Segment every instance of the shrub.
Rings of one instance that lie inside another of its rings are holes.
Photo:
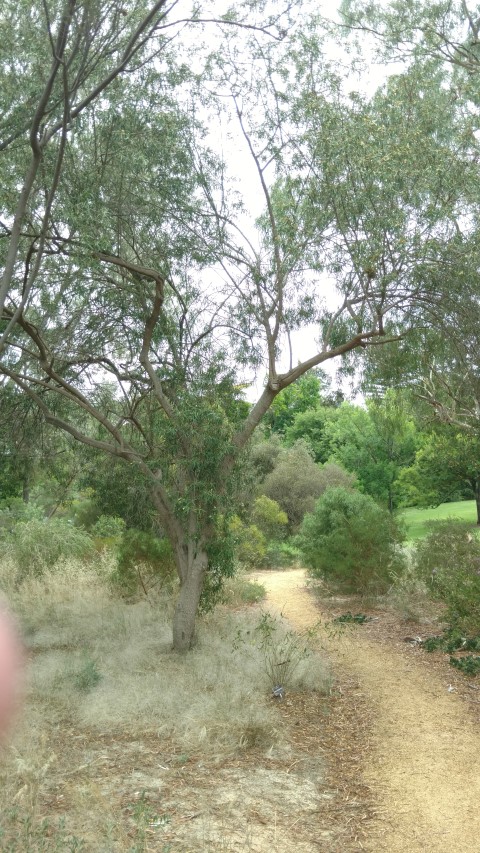
[[[115,516],[101,515],[92,527],[90,532],[94,537],[102,539],[115,539],[120,537],[124,534],[125,528],[125,523],[123,519]]]
[[[430,531],[426,538],[418,542],[415,548],[413,559],[417,573],[427,584],[436,598],[445,603],[447,620],[451,626],[470,634],[480,633],[480,543],[472,531],[471,524],[453,518],[448,520],[432,522],[428,525]]]
[[[321,578],[354,593],[382,593],[388,588],[392,574],[402,569],[405,559],[399,547],[402,538],[399,528],[388,512],[379,507],[371,497],[341,488],[331,488],[317,502],[313,513],[307,515],[304,520],[298,542],[306,563],[314,577]]]
[[[320,497],[325,488],[324,478],[320,467],[314,461],[307,444],[299,440],[293,447],[287,450],[283,450],[273,471],[267,475],[262,487],[263,493],[278,503],[288,516],[290,532],[297,532],[299,527],[306,512],[313,511],[316,499]]]
[[[252,517],[254,524],[260,529],[267,539],[279,540],[285,538],[288,522],[288,516],[281,508],[277,501],[270,498],[265,495],[260,495],[254,502]]]
[[[300,562],[301,558],[301,553],[295,545],[290,542],[277,542],[270,543],[267,549],[265,561],[265,566],[272,568],[286,568],[294,565]]]
[[[151,534],[134,529],[129,529],[124,532],[118,551],[118,561],[116,570],[112,573],[112,582],[126,598],[135,598],[148,594],[158,587],[171,586],[176,576],[176,568],[172,548],[167,539],[155,537]]]
[[[93,553],[93,545],[91,537],[82,528],[77,528],[67,520],[59,518],[45,519],[34,518],[16,524],[8,540],[8,551],[18,565],[17,581],[22,582],[26,577],[39,576],[61,559],[65,559],[70,557],[81,558],[87,557]]]
[[[247,568],[259,568],[264,564],[267,551],[267,545],[265,537],[261,530],[255,525],[245,525],[238,516],[233,516],[229,522],[229,529],[235,544],[235,551],[238,562]]]

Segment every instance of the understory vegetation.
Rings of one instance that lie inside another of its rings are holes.
[[[29,665],[25,704],[13,741],[4,749],[0,770],[0,849],[20,853],[58,850],[147,851],[144,831],[149,827],[163,851],[161,814],[146,820],[140,801],[121,810],[118,796],[110,791],[116,772],[113,766],[104,777],[101,770],[110,744],[118,744],[119,750],[154,746],[158,763],[181,767],[195,757],[195,761],[221,762],[254,749],[265,755],[287,747],[272,693],[280,678],[284,690],[329,693],[332,680],[325,662],[304,637],[299,641],[284,620],[255,609],[245,609],[245,601],[258,601],[264,591],[260,584],[241,578],[227,582],[225,597],[229,603],[200,619],[196,646],[187,657],[172,652],[171,613],[174,599],[165,587],[133,603],[121,597],[111,579],[117,568],[111,551],[104,550],[92,559],[65,556],[41,572],[23,573],[13,554],[0,562],[0,588],[7,593],[24,635]],[[138,779],[133,790],[148,784]],[[285,668],[285,652],[293,662]]]

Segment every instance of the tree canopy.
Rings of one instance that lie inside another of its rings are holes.
[[[353,86],[342,65],[327,58],[331,28],[295,4],[268,16],[261,2],[184,17],[164,2],[102,5],[71,0],[10,4],[1,13],[0,77],[4,86],[0,175],[4,191],[0,221],[0,342],[3,383],[15,385],[34,402],[45,421],[85,445],[134,465],[148,483],[158,521],[171,543],[181,584],[174,624],[174,646],[180,650],[190,647],[203,583],[227,569],[228,510],[244,446],[276,399],[310,370],[331,359],[391,342],[442,318],[448,307],[444,270],[464,251],[460,220],[471,241],[478,207],[470,187],[479,177],[472,136],[475,125],[463,95],[454,100],[439,67],[409,65],[370,97]],[[260,217],[250,218],[246,198],[217,141],[222,134],[244,152],[264,204]],[[293,337],[308,324],[317,330],[310,354],[298,361]],[[256,401],[247,407],[241,390],[254,373],[266,379]],[[214,27],[213,46],[190,34]]]

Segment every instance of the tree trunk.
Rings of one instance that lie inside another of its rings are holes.
[[[208,557],[204,551],[198,551],[189,560],[189,555],[177,555],[177,559],[181,583],[179,595],[175,610],[173,624],[173,647],[175,651],[184,652],[191,648],[195,637],[195,626],[196,616],[203,584],[203,580],[208,563]]]
[[[474,491],[476,504],[477,516],[477,525],[480,526],[480,477],[475,480]]]

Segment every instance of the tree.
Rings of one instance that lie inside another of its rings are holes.
[[[399,485],[404,488],[407,494],[408,503],[431,506],[457,499],[472,497],[476,500],[477,516],[477,524],[480,524],[480,440],[478,436],[462,432],[448,425],[444,425],[437,428],[432,432],[416,455],[414,464],[402,472]]]
[[[278,394],[264,418],[264,423],[267,434],[271,432],[284,435],[299,414],[314,410],[319,406],[321,399],[322,382],[318,371],[313,371],[301,377],[295,384],[286,388]]]
[[[288,446],[292,446],[297,441],[301,439],[307,443],[316,463],[326,463],[332,453],[332,447],[328,432],[327,425],[330,420],[334,419],[336,410],[332,407],[318,406],[318,407],[298,413],[291,424],[287,429],[285,435],[285,441]]]
[[[404,396],[389,389],[383,398],[369,399],[365,408],[345,403],[335,411],[335,416],[328,421],[325,429],[330,448],[331,458],[343,465],[347,470],[356,474],[362,490],[384,505],[392,512],[398,506],[399,494],[397,480],[402,469],[413,462],[418,440],[414,421],[408,410]]]
[[[222,53],[197,59],[203,69],[195,77],[167,44],[170,23],[161,3],[144,12],[140,3],[125,16],[114,2],[105,14],[71,1],[65,18],[46,4],[49,15],[36,16],[32,42],[26,40],[28,9],[23,3],[16,8],[9,42],[25,58],[35,97],[32,104],[8,82],[12,103],[4,145],[5,211],[1,324],[4,348],[1,373],[33,400],[47,422],[83,444],[135,466],[148,485],[159,523],[171,543],[181,584],[173,625],[174,648],[185,651],[193,642],[197,608],[204,584],[216,584],[228,561],[228,512],[244,447],[279,394],[325,361],[395,339],[420,318],[425,304],[439,299],[441,284],[424,273],[436,264],[437,248],[454,233],[453,201],[434,207],[446,173],[452,185],[465,163],[449,141],[454,110],[438,88],[417,99],[417,80],[411,76],[372,98],[344,93],[339,73],[318,61],[326,38],[315,23],[290,28],[282,38],[263,38],[250,21],[252,5],[224,14]],[[253,226],[243,227],[245,212],[219,155],[208,148],[205,123],[221,120],[240,134],[264,199],[264,212]],[[307,323],[316,323],[319,337],[308,358],[296,364],[291,335]],[[247,367],[266,374],[265,387],[247,412],[241,393]],[[37,58],[48,54],[50,71],[39,75],[40,94],[36,81]],[[326,279],[337,295],[326,304],[321,295]],[[8,54],[1,67],[7,78],[12,66]],[[289,365],[282,363],[282,348],[290,350]],[[198,102],[209,118],[200,122]]]

